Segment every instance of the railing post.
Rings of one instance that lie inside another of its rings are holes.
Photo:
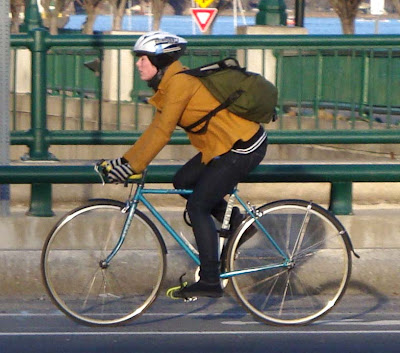
[[[261,0],[258,5],[259,11],[256,16],[256,25],[268,25],[277,26],[281,25],[286,26],[287,24],[286,5],[284,0]]]
[[[31,101],[31,130],[33,137],[33,142],[29,147],[29,156],[25,159],[34,160],[48,160],[53,158],[48,150],[49,146],[47,139],[48,132],[47,127],[47,117],[46,58],[47,47],[45,41],[48,32],[42,28],[36,28],[30,32],[34,39],[34,43],[31,49],[32,53],[32,78]],[[52,184],[32,184],[31,189],[31,193],[30,208],[28,212],[29,215],[42,217],[53,216],[54,214],[51,209],[52,199]]]
[[[352,214],[352,182],[333,182],[331,184],[330,201],[329,210],[333,212],[334,214],[339,215],[347,215]]]
[[[39,217],[49,217],[54,216],[52,209],[52,184],[45,183],[35,183],[31,185],[31,194],[30,207],[27,215]]]
[[[299,27],[304,27],[304,23],[305,5],[305,0],[296,0],[295,7],[295,25]]]
[[[1,1],[0,8],[0,70],[1,83],[0,92],[0,164],[9,164],[9,147],[10,141],[9,122],[10,118],[9,111],[10,63],[10,34],[8,12],[9,14],[9,0]],[[9,205],[10,197],[10,184],[0,184],[0,217],[9,215],[10,209]]]
[[[46,74],[46,53],[47,49],[45,39],[48,32],[44,29],[38,28],[31,31],[34,39],[34,43],[32,49],[32,81],[31,104],[31,130],[34,138],[34,142],[30,147],[29,156],[28,158],[32,160],[46,160],[50,159],[51,155],[48,150],[48,144],[46,140],[47,134],[48,134],[46,116],[47,105]]]
[[[24,22],[20,29],[24,32],[27,32],[34,29],[38,27],[42,27],[42,21],[41,16],[38,9],[37,0],[25,0],[25,11]]]

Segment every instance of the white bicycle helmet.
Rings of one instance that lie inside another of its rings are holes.
[[[178,36],[167,32],[159,31],[152,31],[141,36],[134,45],[133,52],[138,56],[144,55],[148,56],[151,62],[159,69],[170,64],[174,61],[178,60],[179,58],[184,52],[187,42],[184,38]]]

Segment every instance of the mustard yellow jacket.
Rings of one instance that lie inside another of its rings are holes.
[[[141,173],[169,141],[172,134],[178,125],[184,127],[194,123],[220,104],[203,85],[198,78],[184,74],[179,74],[184,68],[180,62],[176,61],[168,67],[154,96],[148,101],[157,109],[152,122],[137,141],[124,155],[135,172]],[[259,124],[242,118],[224,109],[211,119],[206,133],[197,135],[192,133],[187,133],[191,144],[202,153],[202,162],[206,164],[215,157],[229,151],[237,140],[247,141],[258,131]]]

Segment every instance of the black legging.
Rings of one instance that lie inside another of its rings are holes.
[[[267,146],[266,139],[255,151],[248,154],[240,154],[230,151],[222,155],[215,158],[206,165],[201,162],[201,152],[190,160],[176,173],[173,183],[175,188],[184,189],[193,189],[193,193],[187,196],[187,209],[193,229],[199,253],[201,265],[200,277],[209,281],[217,281],[219,276],[218,257],[218,239],[216,227],[211,215],[222,222],[227,204],[224,199],[225,195],[231,193],[236,185],[241,181],[261,162],[265,155]]]

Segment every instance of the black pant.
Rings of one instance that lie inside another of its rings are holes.
[[[215,224],[212,215],[218,220],[222,222],[224,215],[227,203],[224,199],[225,195],[230,194],[238,183],[244,180],[248,173],[256,167],[263,159],[265,155],[267,147],[266,139],[255,151],[248,154],[240,154],[230,151],[222,155],[215,158],[206,165],[201,162],[201,152],[186,163],[177,173],[174,178],[174,187],[181,189],[193,189],[193,193],[187,196],[187,209],[192,225],[199,253],[201,265],[200,277],[214,283],[219,279],[218,252],[218,236]]]

